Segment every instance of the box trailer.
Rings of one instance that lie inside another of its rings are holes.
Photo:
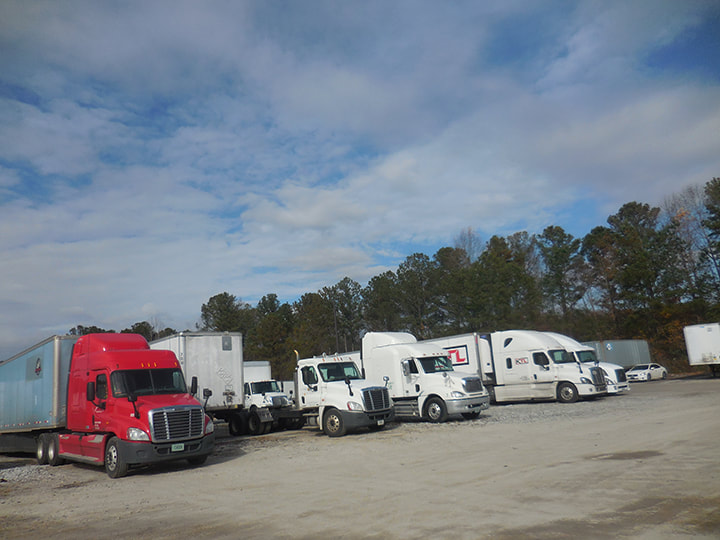
[[[713,377],[720,377],[720,323],[707,323],[703,324],[692,325],[684,327],[684,335],[688,357],[689,366],[707,366]]]
[[[113,334],[109,333],[80,336],[53,336],[0,363],[0,447],[5,451],[25,451],[34,446],[39,464],[59,465],[65,460],[104,465],[108,476],[115,478],[124,476],[132,466],[185,458],[192,464],[202,464],[214,447],[213,423],[195,397],[197,380],[188,389],[176,357],[171,353],[151,350],[143,337],[136,334]]]
[[[599,361],[620,365],[627,370],[627,369],[639,364],[650,364],[652,361],[648,342],[644,340],[603,340],[597,341],[582,342],[583,344],[592,347],[595,351]]]

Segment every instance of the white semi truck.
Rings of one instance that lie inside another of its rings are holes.
[[[566,335],[552,332],[544,332],[548,335],[553,338],[561,344],[569,354],[573,356],[576,361],[589,366],[598,366],[603,372],[606,381],[608,394],[618,394],[628,392],[630,388],[623,366],[611,363],[598,361],[594,347],[584,345],[576,340]]]
[[[488,334],[470,333],[450,337],[426,340],[443,348],[456,367],[479,375],[490,393],[491,400],[498,403],[515,401],[554,400],[565,403],[572,403],[581,398],[590,398],[605,395],[607,388],[602,371],[598,367],[583,365],[575,361],[556,340],[542,332],[526,330],[506,330]]]
[[[303,417],[293,414],[288,414],[292,404],[290,397],[285,393],[281,384],[272,377],[270,362],[266,361],[248,361],[243,363],[244,383],[244,406],[250,411],[257,409],[268,409],[274,420],[273,425],[281,429],[300,429],[303,424]],[[255,430],[255,424],[251,421],[248,427],[252,434]]]
[[[445,422],[450,415],[460,414],[467,419],[476,418],[489,404],[489,396],[477,374],[456,372],[446,354],[440,347],[429,343],[418,343],[413,334],[396,332],[369,332],[362,338],[362,351],[351,355],[359,359],[367,379],[377,383],[386,382],[394,403],[397,417],[423,418],[432,422]]]
[[[713,377],[720,377],[720,323],[708,323],[687,326],[683,329],[688,357],[689,365],[694,366],[707,366]]]
[[[381,430],[394,419],[394,408],[387,386],[373,385],[363,378],[353,357],[349,355],[336,355],[302,359],[298,359],[294,377],[295,391],[295,409],[306,419],[308,424],[321,427],[325,434],[331,437],[343,436],[349,431],[367,427],[371,430]]]

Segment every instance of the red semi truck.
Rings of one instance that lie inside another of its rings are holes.
[[[171,351],[151,350],[143,337],[136,334],[113,334],[109,333],[80,336],[53,336],[0,364],[0,451],[26,451],[33,446],[40,464],[58,465],[67,460],[103,465],[111,478],[123,477],[131,466],[183,459],[194,465],[203,464],[214,448],[214,425],[196,397],[197,380],[193,379],[189,391],[176,356]]]

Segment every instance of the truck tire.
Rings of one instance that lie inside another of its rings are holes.
[[[436,423],[446,422],[448,415],[446,406],[443,400],[437,397],[433,397],[428,400],[425,405],[425,412],[424,416],[431,422]]]
[[[558,385],[557,392],[557,398],[559,402],[564,403],[573,403],[578,401],[579,395],[577,389],[573,383],[567,382],[563,382]]]
[[[325,413],[323,420],[323,430],[326,435],[330,437],[340,437],[346,435],[346,428],[342,416],[338,410],[334,408],[330,408]]]
[[[37,437],[36,455],[37,463],[40,465],[45,465],[48,463],[47,452],[47,433],[42,433]]]
[[[116,437],[112,437],[108,442],[105,451],[105,470],[109,477],[114,478],[119,478],[125,476],[128,470],[128,465],[124,462],[120,453],[119,444],[119,439]]]
[[[56,466],[64,464],[64,459],[60,457],[59,450],[59,437],[57,433],[52,433],[47,435],[47,458],[49,466]]]
[[[253,410],[250,413],[248,419],[248,432],[252,435],[259,435],[264,433],[265,428],[257,412]]]
[[[228,428],[229,434],[233,436],[237,436],[244,435],[247,431],[248,427],[246,418],[240,414],[232,414],[228,419]]]

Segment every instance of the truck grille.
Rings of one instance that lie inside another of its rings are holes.
[[[153,442],[170,442],[184,440],[201,437],[203,433],[204,421],[204,413],[201,407],[187,406],[189,407],[177,407],[152,410],[149,416]]]
[[[615,372],[617,379],[617,383],[623,382],[627,382],[627,378],[624,370],[622,369],[616,369]]]
[[[599,389],[604,390],[606,389],[606,381],[602,370],[596,367],[592,367],[590,370],[593,384]]]
[[[472,377],[468,378],[463,378],[463,387],[466,393],[473,393],[482,392],[483,388],[480,378],[476,377]]]
[[[362,390],[364,404],[367,412],[389,409],[391,405],[390,397],[387,388],[383,387],[374,387],[368,388]]]

